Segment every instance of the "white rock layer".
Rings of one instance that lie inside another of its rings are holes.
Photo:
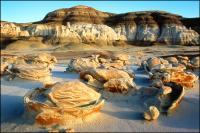
[[[70,22],[67,22],[67,26],[61,25],[38,24],[34,24],[25,28],[27,30],[21,30],[23,29],[18,26],[12,23],[2,22],[1,23],[1,35],[14,36],[38,36],[45,37],[45,36],[57,38],[74,39],[83,42],[114,41],[118,40],[131,41],[138,41],[163,42],[171,44],[198,44],[200,43],[199,34],[193,30],[189,29],[188,29],[184,26],[172,25],[174,24],[163,26],[160,30],[158,25],[151,26],[145,25],[133,25],[128,24],[124,25],[119,25],[114,27],[110,27],[106,25],[100,24],[92,24],[80,23],[70,24]]]

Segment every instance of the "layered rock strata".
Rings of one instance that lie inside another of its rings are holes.
[[[158,11],[133,12],[122,14],[114,14],[110,13],[102,12],[90,7],[84,6],[78,6],[70,8],[56,10],[47,14],[42,21],[29,24],[20,24],[5,22],[1,21],[1,32],[2,38],[15,37],[42,37],[46,40],[51,40],[51,43],[79,42],[88,43],[97,43],[102,42],[104,45],[114,41],[142,42],[148,42],[155,43],[155,42],[171,44],[196,45],[199,45],[199,33],[195,31],[198,28],[190,28],[193,27],[199,27],[191,23],[185,22],[185,18],[177,15],[165,12]]]

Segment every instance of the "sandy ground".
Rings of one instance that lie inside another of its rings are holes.
[[[134,94],[125,95],[113,94],[102,92],[106,100],[105,105],[100,112],[95,115],[92,120],[83,120],[83,122],[78,124],[70,125],[68,126],[74,128],[78,132],[146,132],[180,132],[199,132],[199,79],[195,87],[190,90],[186,90],[186,94],[176,111],[168,116],[164,115],[161,115],[158,120],[151,122],[144,121],[141,116],[144,107],[143,101],[138,95]],[[33,124],[32,120],[27,119],[24,114],[25,110],[24,111],[23,98],[24,94],[31,89],[42,86],[41,82],[26,80],[24,80],[17,78],[12,81],[7,81],[3,78],[1,78],[1,132],[30,132],[47,131],[44,129],[39,128]],[[132,63],[137,65],[132,66],[131,69],[135,72],[136,76],[135,82],[138,88],[149,85],[151,82],[148,77],[143,70],[137,70],[139,62],[139,60],[143,59],[147,57],[155,55],[172,54],[180,52],[185,53],[197,53],[198,50],[197,47],[186,48],[186,47],[177,48],[163,47],[157,47],[157,49],[150,47],[136,47],[131,49],[126,49],[116,50],[116,52],[125,52],[131,55],[132,59],[131,58]],[[78,75],[74,73],[64,73],[66,67],[67,61],[66,59],[80,55],[78,56],[89,54],[94,51],[89,51],[64,52],[54,51],[53,54],[59,59],[59,63],[56,66],[52,73],[52,77],[53,81],[67,81],[71,80],[78,79]]]

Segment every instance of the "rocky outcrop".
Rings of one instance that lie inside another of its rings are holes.
[[[199,33],[200,35],[200,25],[199,21],[200,23],[200,18],[184,18],[182,19],[181,20],[181,21],[187,28],[192,29]]]
[[[81,22],[97,24],[103,24],[108,17],[113,15],[110,13],[102,12],[90,7],[81,5],[79,6],[74,6],[76,7],[62,9],[56,10],[47,14],[43,20],[41,21],[42,23],[53,22],[61,23],[61,24],[65,25],[69,24],[66,22],[73,22],[71,23]]]
[[[158,37],[158,41],[163,42],[174,44],[186,44],[184,45],[190,44],[192,45],[199,44],[199,34],[193,30],[189,29],[188,29],[184,26],[171,25],[167,25],[162,28],[162,32],[159,38]]]
[[[78,58],[71,59],[66,70],[69,71],[74,71],[79,72],[87,70],[93,68],[110,68],[125,69],[129,62],[129,56],[125,54],[112,54],[108,55],[105,53],[100,53],[94,54],[93,55],[81,58],[80,57]]]
[[[1,37],[25,37],[29,36],[29,34],[27,30],[23,30],[19,27],[21,26],[18,26],[13,23],[5,22],[1,21]]]
[[[2,55],[1,60],[1,75],[8,75],[8,80],[12,80],[13,78],[17,77],[25,79],[33,80],[48,81],[50,80],[51,73],[50,73],[54,66],[57,61],[55,57],[50,55],[51,54],[44,53],[37,55],[33,54],[27,55],[18,56],[14,55]]]
[[[63,9],[56,10],[47,14],[42,21],[27,25],[17,24],[5,22],[1,22],[1,35],[8,37],[28,37],[26,36],[42,37],[46,40],[52,40],[51,43],[79,42],[88,43],[103,43],[104,45],[110,43],[117,41],[140,42],[151,42],[149,43],[157,42],[169,44],[200,45],[199,33],[195,31],[198,28],[189,28],[193,25],[196,25],[192,27],[198,27],[195,20],[195,24],[192,23],[180,16],[173,14],[165,12],[159,11],[155,11],[133,12],[122,14],[115,14],[104,12],[99,11],[93,8],[85,6],[75,6],[75,7]]]
[[[150,58],[149,58],[145,61],[142,63],[145,70],[149,75],[151,79],[155,80],[161,80],[164,82],[174,82],[186,88],[193,88],[195,84],[198,79],[198,76],[197,76],[191,72],[185,70],[188,70],[185,68],[198,68],[198,64],[199,62],[198,57],[196,57],[192,58],[191,63],[187,56],[178,56],[177,59],[174,57],[169,57],[165,59],[156,57]],[[152,83],[157,86],[159,83],[156,81],[158,83]]]
[[[57,125],[58,126],[65,126],[72,122],[74,123],[81,119],[91,116],[91,114],[95,114],[97,112],[102,108],[104,104],[104,100],[102,99],[101,94],[95,91],[94,89],[89,87],[83,83],[77,80],[78,81],[58,82],[57,83],[47,86],[49,87],[45,86],[41,88],[38,88],[28,91],[24,97],[24,101],[27,113],[28,114],[30,114],[30,117],[35,119],[35,123],[39,125],[39,126],[48,127]],[[43,100],[39,99],[38,96],[40,96]],[[33,111],[36,115],[32,115]],[[94,119],[96,117],[90,117]]]

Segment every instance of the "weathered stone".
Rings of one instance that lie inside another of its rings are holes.
[[[167,86],[164,88],[167,90],[165,90],[163,90],[167,93],[164,94],[164,92],[160,94],[161,95],[157,98],[159,98],[160,102],[159,108],[160,112],[169,113],[173,111],[173,110],[177,108],[183,97],[185,93],[185,88],[180,85],[173,82],[169,82],[171,83],[166,83],[165,86]],[[166,89],[166,88],[167,87],[167,89]],[[170,91],[171,90],[173,91]]]
[[[36,54],[20,55],[18,56],[14,55],[6,56],[2,56],[2,62],[7,62],[9,64],[25,65],[28,64],[38,65],[45,67],[49,67],[47,68],[52,70],[54,66],[57,62],[57,59],[53,56],[49,54],[45,53],[39,53],[41,54]]]
[[[6,71],[6,69],[7,69],[9,64],[6,62],[1,62],[1,70],[0,75],[4,75]]]
[[[150,106],[148,111],[146,113],[145,111],[143,115],[145,119],[151,121],[149,120],[154,120],[158,119],[158,118],[160,114],[158,109],[154,106]]]
[[[164,95],[168,94],[172,92],[172,88],[168,86],[162,86],[161,90],[162,88],[162,94]]]
[[[187,88],[191,88],[193,87],[195,82],[197,81],[198,77],[194,74],[189,72],[185,72],[186,67],[188,64],[183,65],[182,63],[175,64],[174,66],[173,66],[169,64],[160,64],[161,62],[159,61],[163,59],[159,58],[155,57],[156,58],[150,58],[146,60],[148,61],[143,61],[142,66],[149,75],[150,78],[156,80],[161,80],[164,82],[175,82],[182,85],[183,86]],[[188,57],[178,56],[179,59],[187,62],[187,63],[189,62],[189,58]],[[153,83],[156,86],[160,84],[156,83],[157,82]],[[173,60],[175,59],[173,58],[172,58]],[[170,59],[169,57],[168,59]]]
[[[132,78],[120,78],[114,79],[116,78],[112,79],[111,79],[105,83],[104,82],[104,86],[103,84],[105,90],[112,92],[124,93],[124,94],[131,90],[132,89],[136,89],[136,87],[135,83],[134,83]]]
[[[100,94],[87,86],[83,83],[79,81],[70,81],[68,82],[59,82],[54,84],[49,87],[51,88],[39,88],[32,90],[29,91],[24,97],[24,102],[27,109],[27,111],[35,111],[36,113],[36,118],[35,116],[36,123],[42,126],[62,125],[62,126],[68,122],[69,121],[76,121],[76,119],[85,117],[92,113],[99,111],[102,107],[105,101],[101,99],[101,94]],[[40,100],[43,99],[42,101]]]
[[[178,61],[176,57],[168,57],[166,58],[165,58],[169,63],[174,64],[178,64]]]
[[[197,28],[188,29],[182,21],[183,19],[181,16],[165,12],[159,11],[132,12],[121,14],[116,14],[105,12],[99,11],[93,8],[85,6],[77,6],[75,7],[55,10],[47,14],[42,21],[39,21],[33,24],[32,23],[22,24],[13,23],[5,22],[1,21],[1,33],[2,37],[43,37],[45,42],[49,42],[54,44],[61,43],[71,42],[98,43],[102,43],[105,45],[115,42],[124,41],[122,42],[130,41],[145,42],[151,44],[154,42],[158,42],[172,44],[195,45],[200,45],[199,34],[194,30]],[[191,22],[190,28],[193,24]]]
[[[200,57],[198,56],[199,57],[195,57],[191,59],[191,64],[196,67],[200,67]]]
[[[76,71],[78,72],[92,68],[96,68],[100,66],[100,63],[93,58],[78,58],[76,59],[72,59],[69,64],[67,69],[71,71],[75,70]]]
[[[122,70],[114,69],[103,69],[97,68],[99,69],[91,69],[84,71],[83,70],[80,74],[80,78],[84,79],[86,77],[84,76],[88,74],[90,75],[97,80],[103,83],[104,83],[111,79],[118,78],[131,78],[130,74]]]
[[[46,67],[45,67],[38,65],[29,64],[23,65],[24,64],[20,65],[11,65],[13,66],[9,69],[8,70],[10,75],[13,75],[24,79],[35,80],[39,80],[44,81],[42,80],[46,81],[45,80],[49,81],[50,79],[50,70]]]
[[[151,58],[150,58],[147,60],[148,66],[150,70],[156,66],[161,64],[161,62],[159,58],[155,57]]]
[[[124,54],[116,55],[109,54],[103,53],[99,53],[86,57],[72,59],[69,64],[67,70],[71,71],[75,70],[74,71],[78,72],[93,68],[111,68],[124,69],[126,66],[129,58],[128,58],[129,56]],[[119,57],[120,56],[122,57]]]
[[[163,84],[162,80],[158,79],[155,80],[154,79],[151,85],[153,87],[160,88],[164,85]]]
[[[193,88],[193,87],[195,83],[198,79],[198,77],[194,74],[190,72],[176,71],[177,72],[172,72],[171,75],[170,81],[173,82],[175,82],[182,85],[183,86],[187,88]]]

